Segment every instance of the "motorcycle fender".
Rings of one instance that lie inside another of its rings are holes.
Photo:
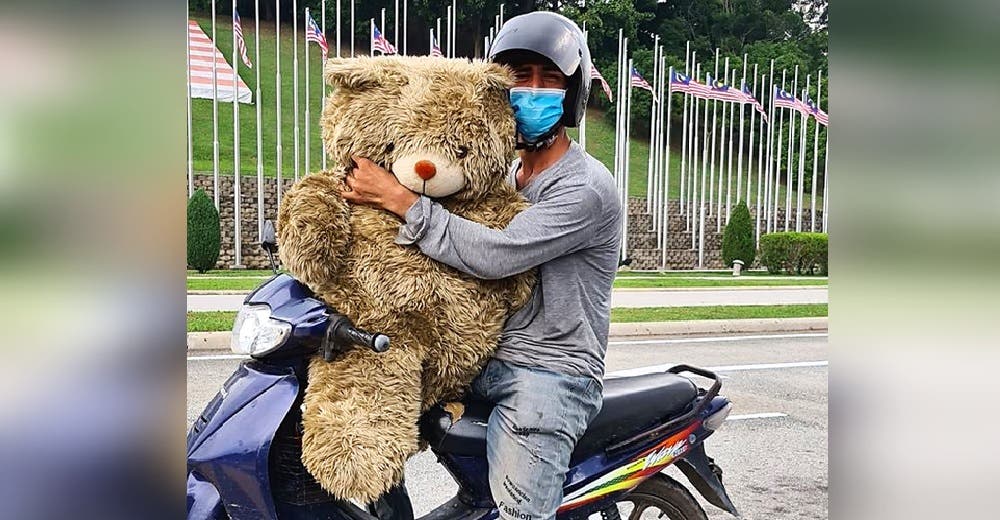
[[[187,508],[188,512],[187,517],[188,520],[217,520],[225,518],[225,513],[218,490],[211,484],[200,479],[194,474],[189,474],[187,482]]]
[[[213,406],[215,409],[204,428],[189,444],[188,462],[189,482],[193,474],[214,488],[231,520],[276,518],[268,474],[268,455],[275,432],[297,397],[299,385],[293,373],[247,363],[240,367],[220,393],[221,401]]]
[[[713,470],[712,465],[705,451],[704,444],[699,444],[687,453],[676,464],[702,496],[710,503],[730,513],[739,518],[737,510],[730,499],[721,481]]]

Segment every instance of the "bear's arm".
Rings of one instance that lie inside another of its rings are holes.
[[[292,275],[318,293],[325,293],[335,284],[346,263],[345,252],[351,237],[349,218],[351,213],[348,204],[340,195],[343,185],[343,175],[322,172],[305,176],[282,197],[278,220],[277,231],[279,246],[279,255],[283,265]]]

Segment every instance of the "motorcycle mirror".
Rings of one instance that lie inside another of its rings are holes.
[[[261,244],[262,248],[269,253],[276,253],[278,248],[275,229],[273,222],[270,220],[266,220],[263,227],[262,241]]]

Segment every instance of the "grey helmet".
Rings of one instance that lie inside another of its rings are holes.
[[[545,11],[537,11],[514,17],[505,22],[493,41],[489,51],[489,61],[504,63],[503,54],[513,51],[531,51],[546,57],[554,63],[568,79],[561,124],[567,127],[577,127],[584,114],[591,87],[591,56],[582,32],[575,22],[559,14]]]

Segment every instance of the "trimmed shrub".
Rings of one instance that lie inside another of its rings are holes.
[[[746,268],[750,267],[756,256],[756,250],[753,225],[749,210],[743,201],[736,205],[731,214],[729,223],[725,227],[722,242],[722,252],[723,262],[726,267],[731,267],[734,260],[741,260]]]
[[[790,274],[814,274],[818,271],[822,275],[828,274],[828,235],[824,233],[782,232],[763,235],[760,240],[760,261],[767,269],[769,273],[776,274],[783,272]]]
[[[221,231],[219,214],[212,201],[202,189],[198,189],[189,200],[187,208],[187,263],[188,267],[202,273],[214,268],[219,258],[221,242]]]

